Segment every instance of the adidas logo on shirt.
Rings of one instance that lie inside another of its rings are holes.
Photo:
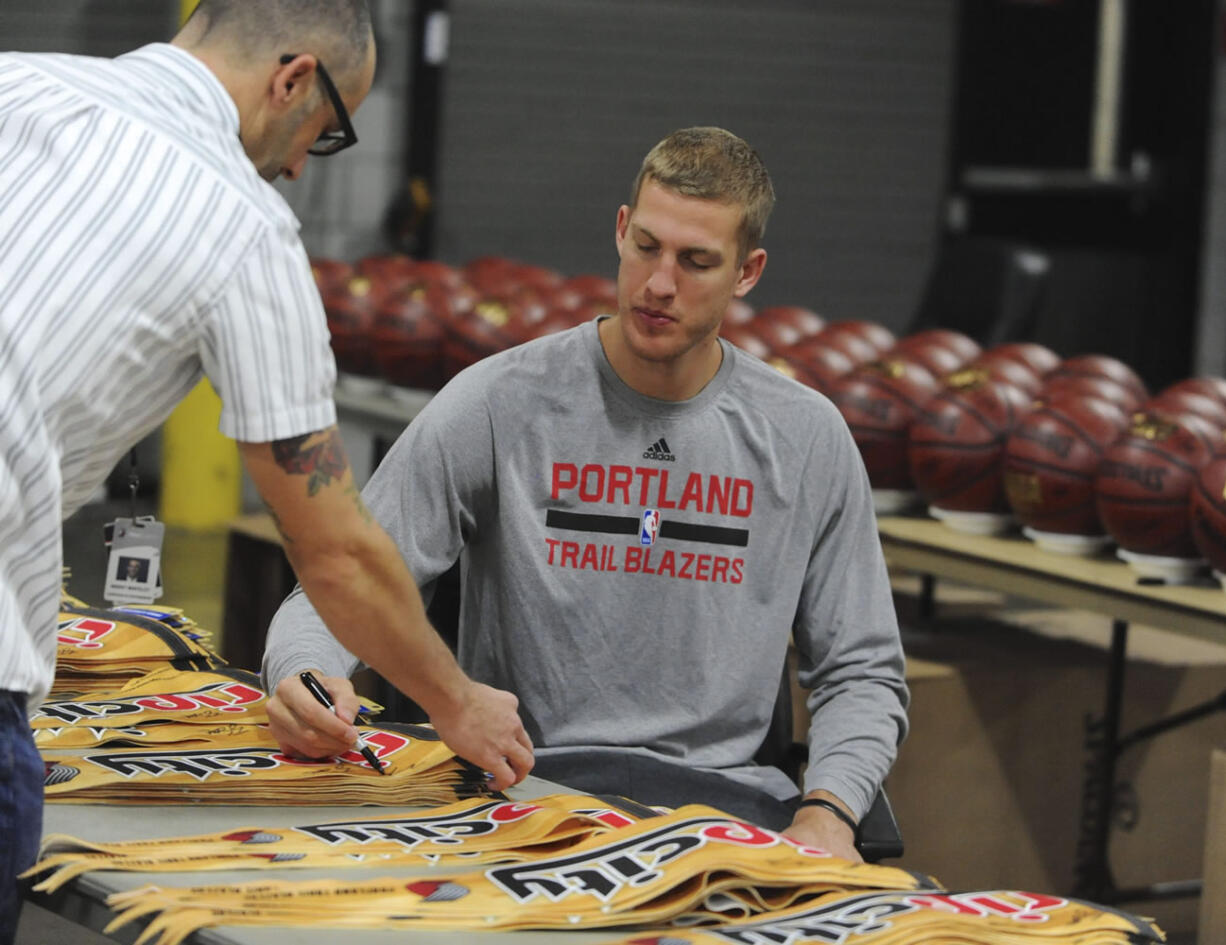
[[[672,453],[665,439],[661,438],[654,443],[642,454],[644,459],[676,462],[676,457]]]

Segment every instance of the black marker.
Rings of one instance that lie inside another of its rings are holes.
[[[299,677],[303,684],[316,700],[335,714],[335,706],[327,691],[309,671],[301,672]],[[378,773],[385,774],[383,766],[372,749],[362,741],[359,734],[360,751],[363,756]]]

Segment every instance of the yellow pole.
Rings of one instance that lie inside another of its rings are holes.
[[[236,445],[217,430],[222,402],[206,379],[198,385],[175,410],[163,426],[160,502],[159,516],[169,525],[201,530],[221,527],[240,512],[242,490],[241,465]],[[180,0],[180,22],[185,22],[197,5],[198,0]]]

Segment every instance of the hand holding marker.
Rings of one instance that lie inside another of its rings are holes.
[[[300,679],[303,684],[316,700],[335,714],[336,708],[325,688],[321,685],[311,672],[307,671],[300,674]],[[362,741],[359,734],[360,753],[381,776],[385,774],[383,766],[372,749]]]

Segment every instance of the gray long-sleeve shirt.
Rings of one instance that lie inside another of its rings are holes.
[[[558,748],[619,747],[721,772],[786,799],[797,789],[779,770],[751,762],[768,729],[791,631],[812,716],[805,790],[828,789],[863,816],[906,730],[903,656],[867,480],[858,452],[840,414],[826,399],[725,343],[722,367],[700,394],[682,403],[643,397],[623,383],[607,363],[594,322],[493,355],[462,373],[434,397],[392,448],[362,494],[373,513],[398,544],[427,601],[437,578],[460,558],[462,582],[458,659],[474,679],[514,692],[539,755]],[[307,667],[348,676],[359,663],[334,640],[299,589],[281,607],[270,628],[264,670],[268,686]]]

